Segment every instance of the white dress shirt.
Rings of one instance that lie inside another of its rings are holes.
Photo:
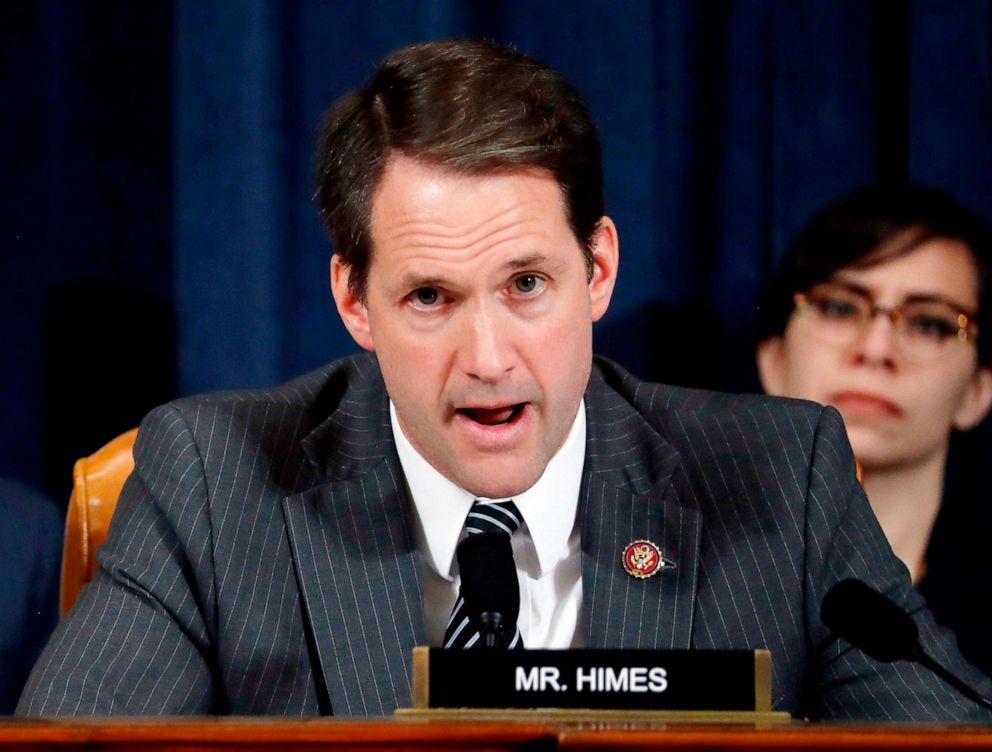
[[[521,596],[518,624],[526,648],[564,648],[581,646],[582,632],[579,623],[581,599],[581,552],[576,514],[585,454],[586,425],[584,405],[582,401],[565,442],[549,462],[543,474],[533,486],[513,499],[523,518],[523,526],[511,537]],[[440,645],[461,584],[454,550],[464,534],[464,522],[476,497],[448,480],[414,449],[400,427],[394,407],[390,401],[391,424],[398,454],[415,508],[415,537],[428,645]]]

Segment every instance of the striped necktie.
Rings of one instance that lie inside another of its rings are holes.
[[[497,501],[475,500],[466,520],[465,529],[469,536],[485,533],[496,533],[511,536],[521,524],[522,516],[512,500]],[[444,648],[465,649],[482,647],[480,632],[470,625],[470,620],[463,596],[460,592],[446,627],[443,643]],[[507,649],[516,649],[523,648],[519,627],[515,626],[515,633],[509,644]]]

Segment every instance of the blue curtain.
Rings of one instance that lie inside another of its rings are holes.
[[[327,290],[328,247],[314,218],[310,164],[315,125],[327,102],[365,79],[376,61],[393,48],[417,40],[478,33],[513,44],[562,70],[584,93],[601,128],[604,142],[608,208],[620,227],[622,255],[621,289],[596,344],[641,372],[655,370],[657,358],[667,357],[665,313],[693,306],[716,317],[693,336],[708,338],[716,353],[720,341],[737,342],[737,333],[719,330],[720,321],[744,327],[753,321],[755,298],[767,267],[798,223],[826,197],[874,177],[874,134],[872,102],[872,10],[869,4],[746,2],[737,3],[627,2],[619,14],[598,1],[564,3],[365,2],[232,4],[210,7],[194,1],[178,3],[176,29],[176,298],[179,312],[180,382],[184,391],[273,382],[353,348],[335,316]]]
[[[860,184],[881,179],[913,179],[941,186],[992,219],[992,4],[987,0],[903,3],[824,0],[657,1],[461,0],[276,0],[110,4],[50,0],[0,9],[2,124],[4,250],[0,292],[8,366],[0,370],[0,471],[63,492],[71,460],[131,425],[152,405],[176,394],[273,383],[355,349],[334,312],[327,285],[329,250],[312,203],[311,159],[319,115],[333,98],[364,82],[378,58],[408,42],[460,35],[484,36],[517,46],[564,72],[582,90],[600,126],[604,146],[608,210],[621,231],[621,276],[613,307],[596,332],[596,347],[646,377],[732,389],[755,389],[752,333],[759,289],[796,229],[825,201]]]

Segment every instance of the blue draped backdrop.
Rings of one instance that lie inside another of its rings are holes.
[[[180,393],[273,383],[355,349],[334,313],[327,287],[329,253],[312,205],[311,159],[319,115],[332,99],[365,80],[377,60],[400,44],[459,35],[479,35],[510,43],[563,71],[584,94],[599,124],[604,144],[608,210],[620,229],[622,265],[614,307],[596,331],[597,348],[645,377],[731,389],[755,389],[752,333],[759,289],[795,230],[825,201],[866,181],[911,179],[942,186],[992,220],[992,2],[985,0],[894,2],[854,0],[628,0],[618,4],[587,0],[337,0],[113,3],[42,0],[0,7],[0,131],[2,264],[0,278],[4,367],[0,369],[0,471],[64,496],[72,459],[136,423],[145,410]]]

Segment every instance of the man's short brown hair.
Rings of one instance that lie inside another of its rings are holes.
[[[526,55],[491,42],[476,40],[450,40],[410,46],[392,54],[379,65],[367,87],[348,93],[334,103],[325,116],[317,153],[317,201],[340,260],[350,269],[350,288],[361,301],[365,299],[371,254],[370,221],[372,200],[389,156],[395,152],[461,173],[482,174],[517,168],[535,168],[547,171],[558,182],[571,229],[583,251],[588,273],[592,273],[592,248],[603,208],[600,144],[592,120],[576,90],[558,73]]]

